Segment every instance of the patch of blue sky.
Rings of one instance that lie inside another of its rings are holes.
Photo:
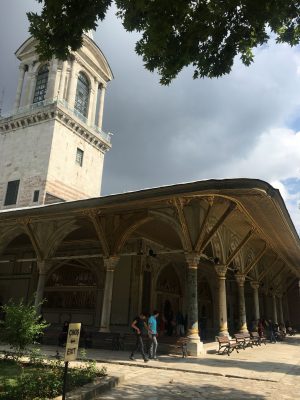
[[[289,118],[285,123],[285,126],[289,129],[291,129],[295,131],[296,132],[300,131],[300,117],[298,112],[297,115],[294,115]]]
[[[291,195],[295,194],[300,193],[300,178],[295,177],[291,177],[281,181],[287,189],[288,191]],[[300,167],[299,165],[299,169],[300,171]]]

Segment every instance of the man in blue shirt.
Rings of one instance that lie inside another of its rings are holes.
[[[151,341],[149,352],[149,358],[156,360],[157,360],[157,356],[156,354],[158,345],[157,338],[157,317],[159,316],[159,312],[155,310],[151,315],[148,320],[149,334]]]

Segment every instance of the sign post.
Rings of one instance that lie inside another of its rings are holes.
[[[66,346],[65,355],[64,357],[65,365],[63,383],[63,387],[62,400],[65,400],[66,396],[66,389],[67,377],[68,365],[69,361],[73,361],[76,360],[77,356],[78,349],[80,336],[81,324],[82,323],[70,323],[68,328],[68,332]]]

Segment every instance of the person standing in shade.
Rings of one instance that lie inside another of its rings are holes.
[[[176,315],[176,323],[177,335],[183,337],[185,333],[185,329],[184,326],[185,322],[183,314],[179,311],[178,311]]]
[[[149,358],[156,360],[157,360],[157,349],[158,345],[157,336],[158,332],[157,331],[157,317],[159,316],[159,312],[155,310],[151,315],[148,320],[149,334],[151,342],[149,352]]]
[[[148,327],[146,323],[146,319],[145,315],[142,311],[133,321],[131,325],[132,329],[135,331],[136,337],[136,345],[129,358],[132,360],[135,360],[134,355],[136,352],[140,351],[144,360],[144,362],[148,362],[150,360],[146,357],[144,349],[143,335],[146,330],[149,331]]]

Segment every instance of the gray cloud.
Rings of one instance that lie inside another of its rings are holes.
[[[142,59],[135,54],[134,48],[138,35],[125,32],[120,21],[115,17],[113,7],[106,20],[99,25],[94,38],[108,59],[116,79],[108,85],[104,118],[104,128],[114,133],[112,150],[106,155],[102,193],[106,194],[200,179],[245,176],[270,180],[276,179],[271,171],[282,170],[282,164],[270,153],[265,156],[272,159],[272,168],[255,168],[255,160],[261,160],[261,136],[273,128],[283,128],[299,109],[299,91],[300,87],[298,69],[300,64],[297,49],[272,43],[256,51],[255,63],[249,69],[236,60],[232,75],[219,79],[192,80],[192,69],[187,69],[168,87],[160,86],[158,76],[145,70]],[[6,92],[5,107],[9,108],[13,101],[18,71],[18,63],[13,53],[27,37],[28,24],[25,11],[39,7],[35,1],[1,0],[0,44],[1,55],[0,70],[0,90],[4,85]],[[288,178],[284,174],[277,179]]]

